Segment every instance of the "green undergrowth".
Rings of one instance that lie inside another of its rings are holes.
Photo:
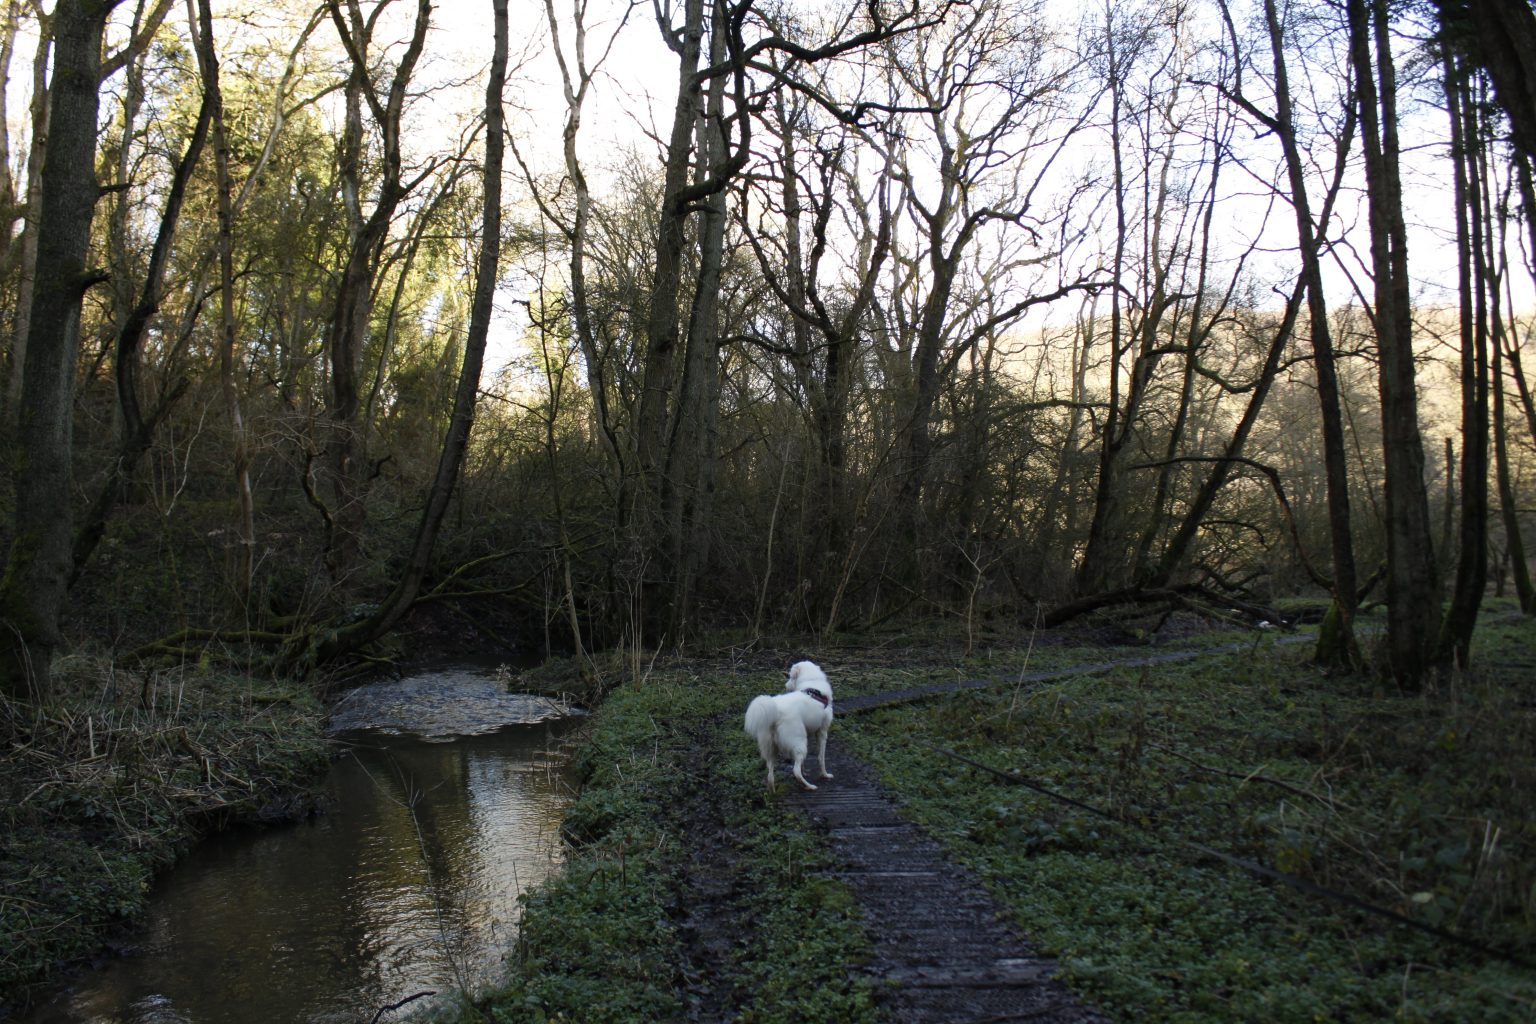
[[[820,838],[806,830],[803,818],[783,806],[779,799],[764,797],[762,763],[754,743],[739,730],[732,715],[718,747],[727,786],[727,825],[740,850],[746,909],[735,978],[748,994],[737,1019],[743,1024],[795,1024],[806,1021],[835,1021],[845,1024],[873,1023],[875,1016],[869,981],[850,972],[869,955],[870,941],[862,926],[860,911],[848,887],[827,874],[835,865]],[[780,773],[781,787],[793,784]]]
[[[56,695],[44,709],[0,701],[0,737],[7,747],[0,761],[0,1002],[20,1004],[57,969],[94,954],[113,929],[132,923],[142,911],[152,877],[212,826],[291,814],[296,797],[327,763],[320,703],[304,688],[186,669],[123,675],[103,660],[72,656],[55,669]]]
[[[735,993],[737,1019],[747,1024],[816,1020],[871,1021],[868,988],[852,979],[847,966],[867,948],[851,898],[842,886],[818,872],[827,862],[819,842],[780,799],[764,797],[756,747],[739,731],[738,716],[751,694],[778,689],[778,676],[658,672],[615,689],[594,716],[577,762],[582,791],[567,812],[562,831],[569,845],[566,862],[556,877],[525,898],[520,942],[506,987],[482,1000],[481,1014],[499,1022],[656,1022],[682,1015],[686,989],[707,979],[687,977],[688,960],[679,929],[686,913],[685,867],[699,854],[695,844],[707,841],[727,844],[720,863],[737,875],[729,890],[743,894],[725,924],[725,975],[712,981],[719,991]],[[705,787],[723,803],[724,824],[709,825]]]
[[[994,687],[840,719],[839,730],[902,799],[906,811],[981,875],[1026,931],[1062,964],[1065,981],[1115,1018],[1151,1022],[1304,1021],[1524,1022],[1536,1017],[1536,972],[1248,873],[1189,847],[1193,841],[1536,961],[1536,662],[1536,625],[1503,619],[1480,625],[1479,668],[1412,696],[1382,691],[1368,680],[1324,677],[1306,662],[1308,650],[1261,633],[1239,653],[1050,682],[1007,684],[1043,660],[1018,648],[961,664],[955,674],[1004,680]],[[1113,821],[965,765],[940,752],[951,751],[1105,811]],[[826,664],[840,693],[886,687]],[[1072,662],[1107,660],[1116,652],[1074,650]]]

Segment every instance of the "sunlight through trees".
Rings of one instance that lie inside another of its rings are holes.
[[[1536,608],[1525,551],[1536,410],[1526,366],[1536,266],[1530,56],[1503,42],[1536,35],[1536,18],[1521,0],[1409,7],[1368,0],[1333,6],[1276,0],[779,2],[691,0],[652,6],[548,0],[496,35],[505,6],[424,1],[65,0],[0,8],[0,203],[10,234],[0,254],[4,581],[0,586],[0,688],[21,699],[46,698],[51,660],[70,645],[95,644],[137,661],[208,659],[294,671],[375,653],[407,615],[449,615],[511,641],[573,650],[677,648],[720,630],[749,642],[773,631],[820,635],[944,617],[1020,630],[1129,603],[1255,622],[1304,607],[1325,619],[1318,659],[1418,687],[1430,672],[1466,661],[1480,603],[1491,585]],[[1358,616],[1385,601],[1385,640],[1367,643]]]

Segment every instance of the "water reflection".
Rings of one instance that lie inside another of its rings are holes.
[[[336,762],[325,784],[332,812],[295,826],[219,838],[202,847],[157,886],[140,952],[110,963],[28,1019],[34,1024],[97,1022],[103,1024],[329,1022],[369,1021],[376,1009],[428,989],[447,995],[495,976],[515,937],[518,893],[546,876],[558,859],[557,823],[567,801],[564,757],[554,752],[567,725],[551,721],[443,743],[396,737],[378,738]]]

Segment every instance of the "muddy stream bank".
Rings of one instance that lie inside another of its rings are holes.
[[[123,954],[80,976],[51,1000],[16,1018],[21,1024],[223,1024],[368,1021],[377,1009],[430,990],[413,1007],[475,989],[496,975],[516,940],[517,895],[545,878],[559,864],[558,826],[570,794],[564,741],[578,715],[544,698],[506,692],[491,670],[455,667],[359,688],[337,704],[331,724],[340,752],[321,786],[319,814],[289,826],[228,832],[202,844],[156,883],[147,919]]]

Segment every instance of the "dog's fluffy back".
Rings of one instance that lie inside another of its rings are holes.
[[[781,754],[793,760],[793,776],[809,789],[817,788],[804,778],[802,768],[813,736],[817,741],[822,778],[833,777],[826,770],[826,749],[827,733],[833,718],[831,687],[821,669],[812,662],[798,662],[791,668],[784,692],[772,696],[759,695],[750,702],[744,717],[744,731],[755,739],[765,765],[768,788],[774,788],[774,764]]]
[[[777,756],[781,754],[794,760],[796,777],[804,781],[799,767],[808,754],[810,734],[823,735],[832,720],[831,710],[806,693],[797,691],[773,696],[759,695],[750,702],[744,718],[744,731],[756,740],[760,752],[770,771]]]

